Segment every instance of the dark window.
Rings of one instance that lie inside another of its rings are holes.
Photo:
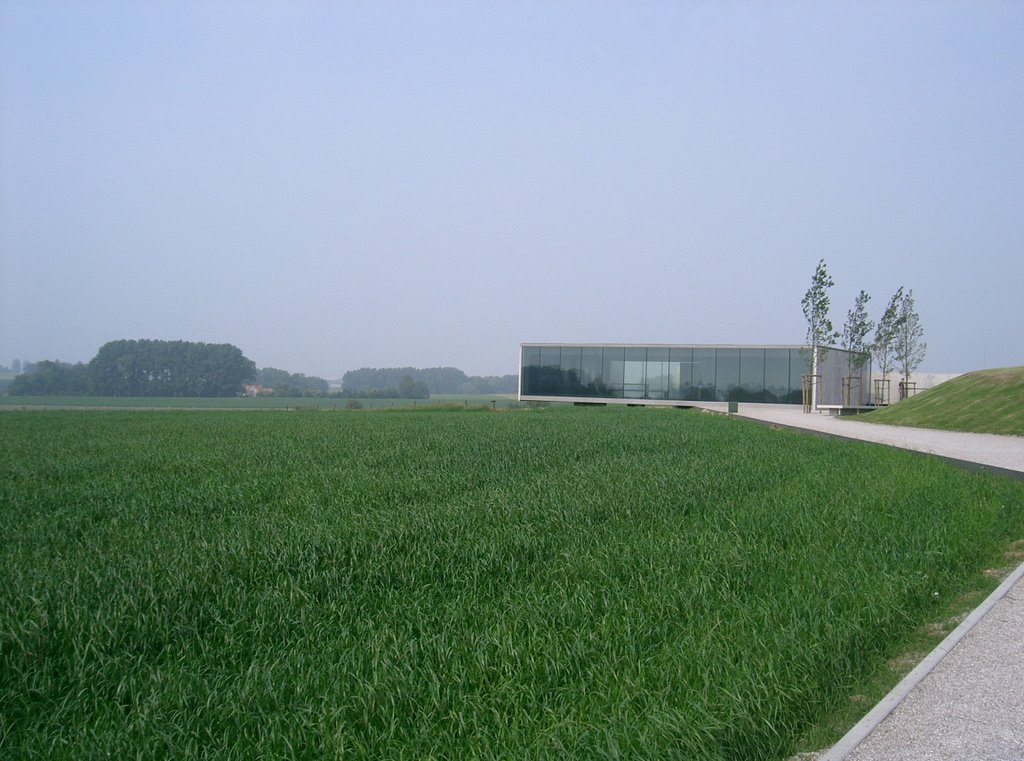
[[[765,349],[745,348],[740,350],[740,381],[738,401],[760,402],[764,401]]]
[[[732,348],[717,348],[716,353],[716,398],[720,401],[738,400],[741,395],[739,391],[740,383],[740,350]]]

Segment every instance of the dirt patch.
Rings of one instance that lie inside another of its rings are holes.
[[[927,653],[919,652],[909,652],[888,660],[887,664],[891,671],[897,674],[905,674],[911,670],[927,656]]]

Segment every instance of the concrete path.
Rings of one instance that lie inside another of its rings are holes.
[[[843,738],[820,757],[820,761],[1024,761],[1024,565],[1020,566],[974,611]],[[968,463],[978,463],[1016,477],[1024,477],[1024,437],[968,434],[880,425],[783,408],[740,404],[738,414],[765,422],[921,451]]]
[[[819,413],[803,413],[801,407],[794,405],[738,404],[738,416],[844,437],[874,442],[933,454],[943,457],[1024,473],[1024,436],[1007,436],[991,434],[966,433],[876,424],[857,420],[855,416],[840,417]],[[722,404],[709,407],[723,412],[726,406]]]
[[[1024,582],[1024,564],[974,612],[857,725],[822,757],[821,761],[954,761],[981,760],[1022,761],[1024,757]]]

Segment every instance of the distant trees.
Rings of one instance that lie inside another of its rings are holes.
[[[272,389],[272,394],[276,396],[298,397],[305,396],[326,396],[329,391],[329,385],[327,380],[314,376],[307,376],[301,373],[292,374],[284,370],[270,367],[266,367],[259,370],[256,376],[255,383],[267,389]]]
[[[119,340],[106,343],[87,365],[45,361],[37,363],[30,370],[16,377],[9,392],[13,395],[60,394],[114,396],[192,396],[201,397],[236,396],[242,392],[243,384],[255,378],[255,364],[243,355],[240,349],[229,344],[209,344],[197,342],[148,340]]]
[[[409,376],[404,376],[397,389],[399,398],[408,399],[425,399],[429,398],[430,394],[427,384],[421,380],[414,380]]]
[[[323,378],[267,367],[257,370],[254,364],[234,345],[142,339],[113,341],[103,345],[89,363],[73,365],[58,361],[22,362],[22,374],[2,382],[10,386],[8,393],[20,395],[63,395],[205,397],[242,395],[245,384],[256,383],[277,396],[426,399],[433,393],[462,394],[516,393],[519,376],[468,376],[458,368],[363,368],[345,373],[342,392],[331,393],[329,382]]]
[[[12,395],[85,395],[91,393],[91,377],[88,366],[81,363],[71,364],[58,361],[45,360],[32,364],[30,370],[15,377],[11,383],[8,393]]]
[[[470,394],[515,393],[518,387],[518,379],[517,375],[493,376],[468,376],[462,371],[453,367],[418,369],[410,367],[399,368],[363,368],[345,373],[342,379],[343,393],[350,395],[356,395],[384,389],[398,389],[405,377],[424,383],[431,394]]]

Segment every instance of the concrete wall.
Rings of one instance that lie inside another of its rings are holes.
[[[953,378],[958,377],[964,373],[915,373],[910,377],[911,382],[916,383],[916,392],[919,393],[927,389],[938,385]],[[901,376],[897,373],[890,373],[889,376],[891,393],[893,402],[898,401],[898,386]],[[873,381],[882,377],[880,373],[874,372],[872,375],[872,389],[874,386]]]

